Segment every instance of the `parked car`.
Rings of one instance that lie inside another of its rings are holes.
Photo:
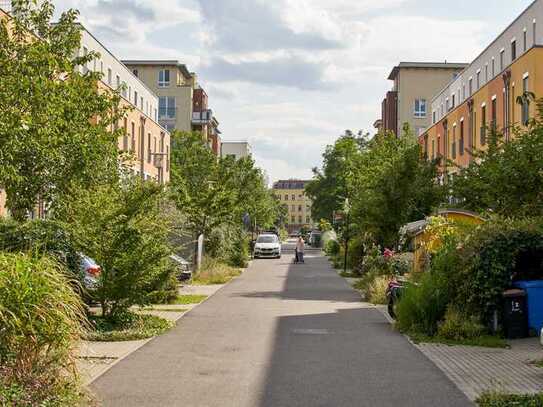
[[[281,243],[277,235],[273,234],[260,234],[255,242],[253,255],[254,259],[263,257],[272,258],[281,258]]]

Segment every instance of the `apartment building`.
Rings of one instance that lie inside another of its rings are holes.
[[[209,146],[216,154],[220,154],[220,132],[218,128],[219,123],[208,105],[207,92],[198,84],[197,74],[188,71],[186,65],[174,60],[124,60],[123,63],[159,97],[159,107],[158,120],[161,125],[170,131],[174,129],[181,131],[200,131],[204,140],[208,142]]]
[[[170,134],[158,121],[159,100],[156,94],[150,89],[87,30],[82,26],[81,48],[79,52],[83,54],[93,51],[100,53],[100,58],[93,61],[87,66],[81,66],[82,74],[89,70],[98,71],[103,74],[100,86],[106,90],[114,90],[121,89],[121,103],[130,107],[131,109],[117,126],[124,129],[124,134],[119,140],[119,149],[133,154],[134,158],[132,165],[134,172],[147,180],[151,179],[161,183],[167,183],[170,178]]]
[[[520,105],[516,102],[517,97],[528,91],[540,98],[543,94],[543,0],[536,0],[482,51],[459,75],[435,95],[431,102],[432,125],[418,138],[426,156],[430,159],[441,158],[442,171],[446,173],[455,173],[458,167],[468,166],[473,157],[471,151],[486,149],[489,130],[493,128],[503,133],[506,140],[513,136],[510,130],[512,125],[524,126],[534,113],[535,106],[526,104]],[[448,165],[450,159],[456,165]]]
[[[290,179],[288,180],[279,180],[273,184],[273,191],[276,197],[287,207],[288,211],[286,226],[289,234],[297,233],[302,227],[313,227],[313,221],[311,215],[311,199],[305,195],[305,186],[310,181],[304,180]]]
[[[0,0],[0,9],[8,13],[11,13],[12,7],[12,1],[10,0]]]
[[[428,109],[432,97],[444,87],[465,68],[468,64],[456,63],[410,62],[402,62],[393,68],[388,78],[393,84],[392,90],[388,91],[382,103],[381,125],[382,130],[389,131],[397,136],[401,136],[404,125],[408,124],[414,135],[418,137],[431,123],[431,118]]]
[[[221,143],[220,156],[224,158],[229,156],[233,156],[236,160],[241,158],[250,157],[252,154],[252,149],[250,144],[246,141],[226,141]]]

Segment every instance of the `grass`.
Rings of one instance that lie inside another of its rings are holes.
[[[238,268],[232,267],[215,259],[210,258],[206,258],[203,263],[200,269],[193,277],[192,283],[196,285],[207,285],[224,284],[241,274],[241,270]]]
[[[179,304],[184,305],[193,304],[197,304],[201,302],[207,298],[209,296],[203,295],[179,295],[176,299],[170,302],[172,304]]]
[[[339,274],[341,277],[348,278],[354,278],[358,277],[351,271],[347,270],[345,273],[342,268],[340,272],[339,270]]]
[[[417,343],[435,343],[449,345],[453,346],[454,345],[473,346],[493,348],[507,348],[508,345],[505,339],[496,336],[486,335],[482,335],[478,337],[466,339],[461,339],[455,340],[442,337],[438,335],[434,336],[430,336],[418,333],[408,333],[408,335],[413,342]]]
[[[145,307],[140,310],[145,311],[154,311],[173,312],[183,313],[187,311],[189,310],[185,308],[176,308],[172,307],[170,308],[166,307],[160,308],[162,307],[154,307],[150,306],[152,307]]]
[[[513,406],[518,407],[543,407],[543,394],[529,395],[518,395],[498,393],[485,393],[476,400],[479,407],[511,407]]]
[[[107,319],[101,316],[91,316],[90,319],[94,329],[84,335],[84,339],[92,341],[111,342],[137,340],[145,339],[162,334],[173,327],[175,323],[159,317],[151,315],[139,314],[129,312],[113,320]]]

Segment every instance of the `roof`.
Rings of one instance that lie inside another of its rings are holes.
[[[122,64],[123,63],[128,66],[131,65],[136,65],[140,66],[144,65],[151,66],[174,66],[181,70],[185,76],[185,77],[189,78],[193,75],[188,69],[185,64],[180,63],[178,60],[122,60]]]
[[[470,64],[464,63],[459,63],[437,62],[400,62],[399,65],[395,66],[392,70],[388,77],[389,80],[394,80],[398,74],[400,69],[408,68],[415,69],[464,69]]]

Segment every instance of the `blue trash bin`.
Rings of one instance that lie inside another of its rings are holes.
[[[543,280],[535,280],[533,281],[518,281],[513,284],[515,287],[523,289],[526,293],[527,303],[528,324],[529,330],[534,330],[536,335],[539,335],[539,333],[543,327]]]

